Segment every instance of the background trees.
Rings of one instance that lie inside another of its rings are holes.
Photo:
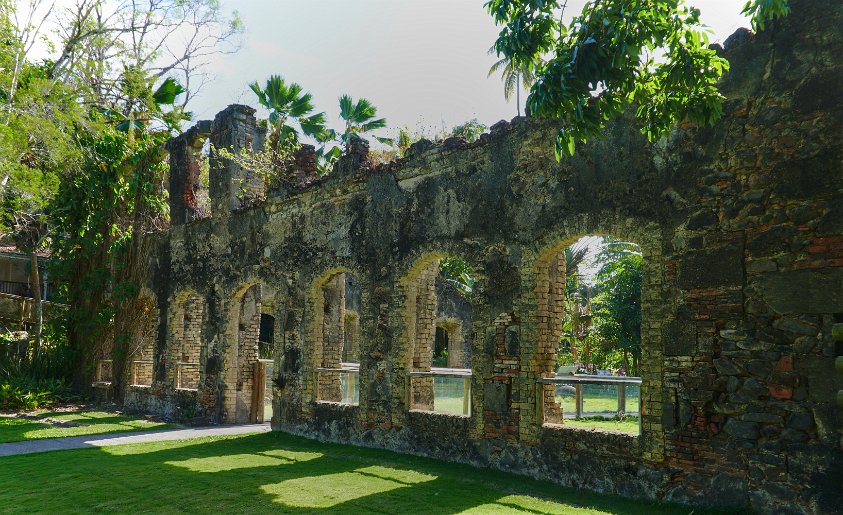
[[[46,0],[0,1],[0,99],[4,108],[0,121],[0,181],[3,234],[33,258],[41,246],[49,245],[53,252],[54,277],[64,286],[63,299],[68,305],[66,335],[50,331],[50,349],[66,342],[75,357],[72,367],[64,367],[64,374],[74,369],[78,386],[90,385],[98,349],[115,359],[115,374],[122,374],[121,359],[126,356],[124,335],[130,328],[114,327],[114,312],[130,308],[137,295],[139,270],[148,246],[145,235],[166,225],[165,156],[163,144],[190,114],[184,107],[207,79],[204,67],[215,53],[234,51],[241,28],[237,14],[226,15],[216,0],[79,0],[65,9]],[[24,353],[30,369],[39,361],[41,327],[32,331],[34,344]],[[36,42],[44,41],[50,57],[34,63],[30,54]],[[37,266],[33,266],[32,286],[39,285]]]
[[[638,375],[641,349],[640,327],[641,323],[641,309],[640,300],[642,280],[642,255],[637,245],[607,237],[596,238],[583,238],[566,250],[566,308],[559,359],[559,365],[576,365],[592,373],[598,369],[608,369],[624,375]]]

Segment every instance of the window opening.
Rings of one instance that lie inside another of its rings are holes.
[[[540,419],[547,424],[612,430],[640,434],[641,403],[639,370],[641,351],[641,311],[642,257],[640,247],[636,244],[605,236],[583,237],[543,265],[538,286],[541,300],[538,316],[548,324],[546,329],[548,350],[557,357],[552,370],[538,381]]]

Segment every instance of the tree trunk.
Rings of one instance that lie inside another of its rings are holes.
[[[520,74],[519,72],[516,82],[516,98],[517,110],[517,114],[520,118],[521,114],[521,110],[520,91]]]
[[[34,319],[35,317],[35,331],[33,347],[33,360],[39,355],[40,351],[42,334],[43,320],[43,305],[38,262],[36,253],[33,251],[29,253],[31,268],[30,278],[35,310]]]
[[[628,377],[632,375],[630,366],[628,349],[624,348],[623,351],[623,356],[625,373]]]

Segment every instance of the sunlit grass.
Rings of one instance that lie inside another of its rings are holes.
[[[618,402],[616,396],[606,396],[584,395],[583,402],[583,411],[585,414],[592,413],[614,413],[618,411]],[[556,400],[561,406],[565,413],[576,413],[576,403],[574,395],[569,395],[557,395]],[[634,414],[638,412],[638,405],[639,401],[637,395],[633,396],[628,395],[625,400],[625,404],[624,408],[627,413]]]
[[[691,509],[674,505],[662,505],[584,492],[501,472],[385,451],[322,443],[277,433],[229,437],[219,437],[53,452],[0,458],[0,513],[81,513],[104,512],[135,513],[258,513],[269,512],[292,513],[325,511],[340,513],[635,513],[645,514],[690,513]]]
[[[360,498],[393,490],[436,479],[436,476],[424,474],[411,470],[403,470],[380,466],[369,466],[352,471],[313,477],[307,477],[292,479],[277,484],[261,486],[261,491],[274,496],[274,502],[286,506],[304,508],[328,508]]]
[[[169,461],[164,464],[185,468],[195,472],[219,472],[246,468],[269,467],[308,461],[321,457],[322,453],[308,453],[280,450],[249,454],[239,454],[198,458],[192,458],[180,461]]]
[[[563,426],[570,426],[579,428],[618,431],[635,435],[639,435],[639,423],[637,418],[627,417],[622,420],[597,417],[589,417],[578,419],[564,419]]]
[[[0,443],[49,438],[53,438],[125,432],[130,431],[159,430],[173,428],[173,425],[149,421],[102,411],[81,411],[79,412],[46,412],[38,415],[38,420],[0,417]],[[69,422],[73,425],[65,426],[53,424],[42,420],[47,418],[63,422]]]

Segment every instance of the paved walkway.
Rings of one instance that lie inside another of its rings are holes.
[[[187,439],[214,436],[236,435],[262,433],[271,431],[269,424],[256,424],[254,425],[224,426],[215,426],[185,429],[120,433],[33,440],[0,444],[0,457],[6,456],[93,447],[100,447]]]

